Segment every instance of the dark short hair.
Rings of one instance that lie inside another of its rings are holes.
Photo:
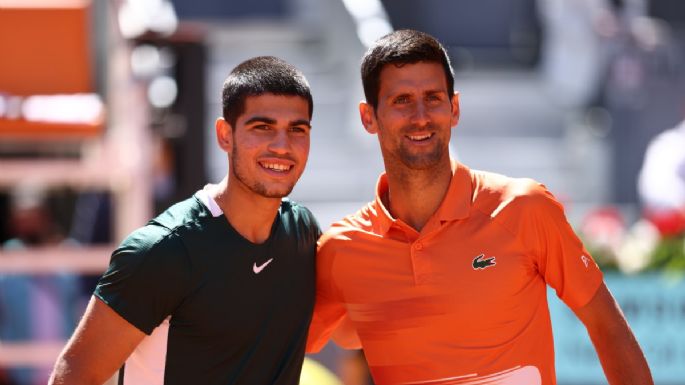
[[[222,105],[223,117],[231,126],[235,126],[237,119],[244,111],[246,97],[257,96],[267,93],[286,96],[298,96],[304,98],[309,103],[309,116],[311,120],[313,112],[313,101],[309,85],[304,75],[295,67],[281,59],[271,56],[261,56],[246,60],[233,69],[224,82],[222,90]]]
[[[406,64],[412,64],[420,62],[438,63],[443,67],[447,83],[447,91],[450,96],[454,91],[454,79],[453,70],[447,53],[443,46],[432,36],[423,32],[405,29],[392,32],[378,39],[367,51],[362,59],[361,74],[366,101],[375,109],[377,106],[380,87],[380,75],[384,67],[389,64],[400,66]]]

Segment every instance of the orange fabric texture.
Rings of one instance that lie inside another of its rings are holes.
[[[471,170],[460,163],[452,162],[453,177],[445,199],[420,233],[388,213],[381,200],[388,188],[385,174],[379,179],[376,199],[356,213],[333,225],[320,239],[317,260],[317,301],[308,344],[308,351],[319,351],[334,332],[345,347],[353,348],[358,334],[376,385],[397,384],[555,384],[553,341],[545,287],[549,284],[570,308],[579,308],[589,302],[602,282],[602,274],[567,222],[562,207],[543,186],[530,179],[514,179],[495,174]]]

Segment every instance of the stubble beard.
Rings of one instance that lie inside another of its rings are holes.
[[[415,170],[424,170],[429,169],[437,165],[442,158],[444,153],[441,143],[437,143],[436,147],[431,152],[420,154],[415,154],[401,144],[398,153],[399,151],[399,158],[404,165],[409,168]]]
[[[401,139],[398,147],[396,156],[403,165],[408,168],[414,170],[426,170],[434,167],[439,164],[444,156],[447,147],[442,138],[437,137],[437,130],[434,130],[434,127],[428,127],[432,132],[436,132],[435,137],[432,139],[436,141],[433,148],[429,152],[417,153],[412,152],[405,144],[403,138]],[[409,128],[410,129],[403,130],[403,136],[417,130]]]
[[[256,194],[266,198],[282,198],[288,196],[294,188],[295,183],[283,188],[287,191],[279,191],[269,190],[265,184],[257,180],[251,180],[247,175],[247,173],[242,166],[241,162],[237,161],[240,157],[238,147],[234,145],[231,158],[230,159],[231,166],[230,168],[233,175],[237,180],[251,191]]]

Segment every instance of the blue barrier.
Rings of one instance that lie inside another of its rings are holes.
[[[607,285],[621,306],[647,358],[656,384],[661,385],[685,384],[685,278],[652,273],[632,276],[626,276],[615,273],[605,273],[605,280]],[[606,384],[605,378],[595,352],[584,327],[575,316],[557,297],[553,290],[548,290],[548,297],[554,333],[557,377],[559,384]]]

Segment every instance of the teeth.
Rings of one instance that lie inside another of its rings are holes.
[[[281,172],[288,171],[291,167],[292,166],[282,164],[261,162],[262,167],[276,171]]]
[[[422,135],[418,136],[410,135],[408,137],[410,140],[417,141],[425,140],[431,137],[432,135],[433,134],[428,134],[426,135]]]

